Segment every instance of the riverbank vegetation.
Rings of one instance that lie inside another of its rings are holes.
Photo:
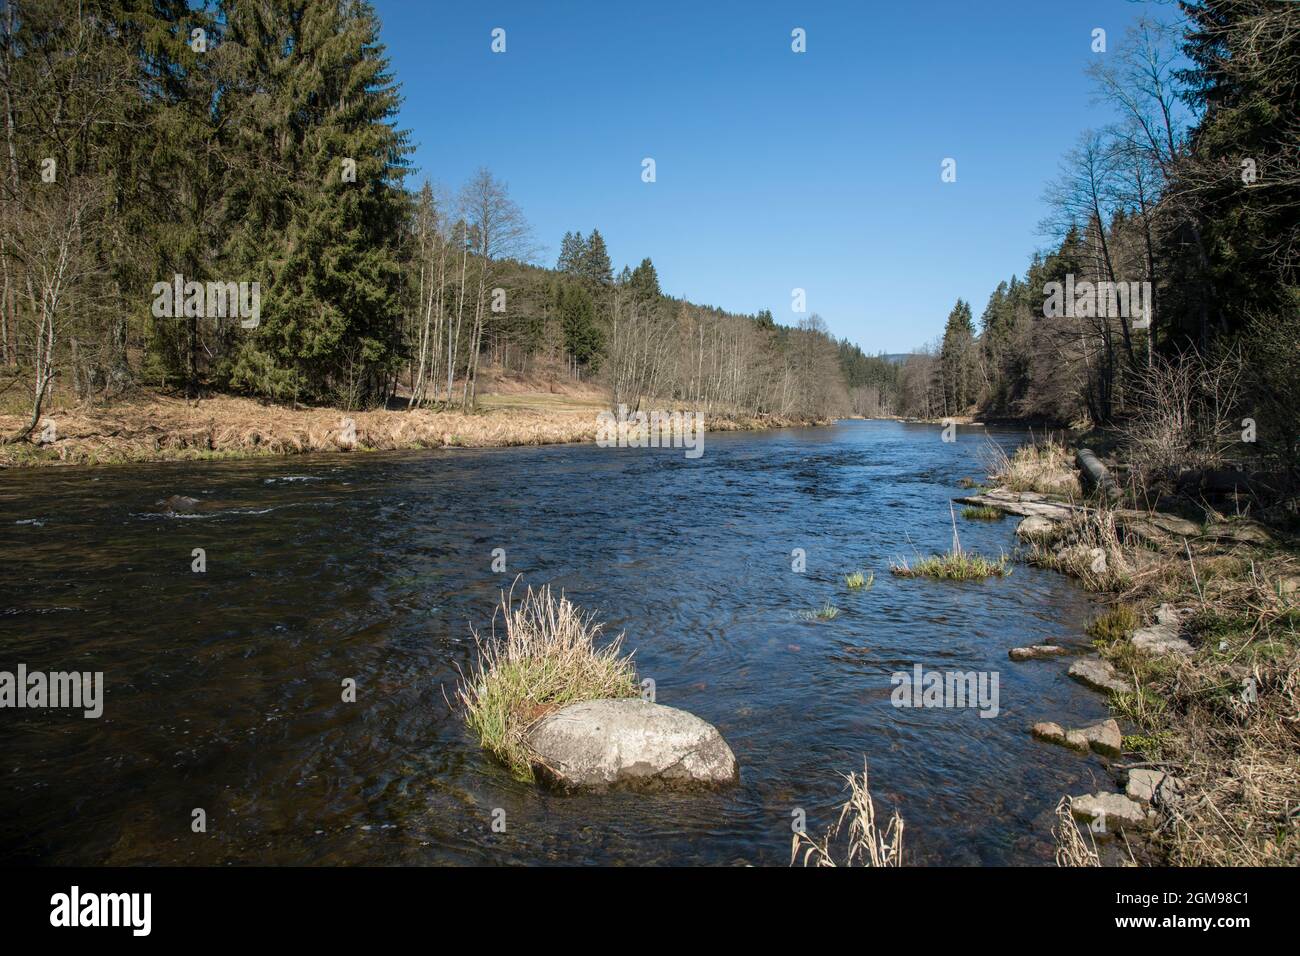
[[[0,69],[3,73],[5,158],[0,167],[0,393],[18,400],[0,441],[59,447],[72,419],[156,397],[246,396],[250,429],[264,427],[282,408],[330,408],[347,413],[387,408],[475,411],[494,377],[538,377],[555,390],[591,383],[607,405],[688,407],[718,418],[823,419],[848,407],[837,344],[814,314],[792,327],[776,324],[770,311],[745,316],[666,294],[650,257],[616,271],[599,228],[564,235],[557,260],[546,255],[504,182],[485,168],[450,190],[412,179],[410,135],[396,125],[400,85],[389,69],[376,13],[369,3],[295,5],[241,2],[84,5],[67,0],[11,0],[0,14]],[[288,435],[261,448],[301,443]],[[161,446],[189,439],[163,434]]]
[[[989,497],[1013,508],[1017,499],[1051,527],[1034,535],[1025,556],[1030,562],[1070,574],[1109,605],[1086,628],[1095,648],[1129,687],[1111,695],[1111,708],[1124,725],[1124,766],[1154,769],[1177,781],[1164,792],[1159,822],[1147,839],[1130,843],[1138,862],[1174,865],[1296,865],[1300,860],[1300,824],[1294,798],[1300,791],[1300,741],[1295,722],[1300,709],[1300,556],[1284,520],[1269,527],[1244,515],[1255,504],[1245,487],[1179,489],[1165,477],[1123,468],[1123,457],[1111,461],[1127,479],[1080,497],[1037,494],[1043,475],[1054,476],[1061,456],[1032,447],[1013,455],[1026,497]],[[1084,866],[1092,859],[1067,824],[1057,827],[1061,861]]]
[[[623,655],[621,635],[598,647],[602,626],[561,595],[555,596],[548,585],[536,590],[529,587],[517,603],[511,594],[503,595],[499,611],[505,634],[492,633],[486,638],[475,635],[479,658],[454,692],[469,729],[477,736],[482,746],[501,760],[520,780],[533,781],[532,756],[524,739],[529,728],[553,710],[572,702],[638,697],[639,689],[631,654]]]
[[[1300,563],[1295,554],[1279,547],[1222,541],[1184,542],[1159,551],[1127,538],[1120,545],[1124,557],[1136,570],[1124,588],[1111,590],[1117,607],[1091,627],[1100,652],[1132,681],[1134,692],[1114,696],[1115,710],[1132,724],[1124,745],[1139,760],[1166,770],[1178,778],[1182,792],[1153,838],[1155,859],[1173,865],[1296,865],[1300,860],[1300,829],[1294,797],[1300,790],[1300,744],[1295,719],[1300,709]],[[1137,606],[1153,616],[1155,606],[1167,604],[1188,610],[1184,633],[1192,646],[1191,654],[1145,652],[1133,641]]]

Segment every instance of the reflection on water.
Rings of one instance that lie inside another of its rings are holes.
[[[1030,739],[1027,727],[1041,718],[1067,723],[1104,717],[1104,701],[1068,680],[1061,662],[1009,663],[1007,648],[1054,638],[1080,642],[1089,603],[1066,579],[1018,564],[1009,579],[967,584],[895,579],[887,572],[890,558],[949,546],[949,500],[960,477],[980,475],[981,431],[944,444],[937,428],[861,421],[822,429],[708,435],[703,458],[687,461],[680,451],[585,446],[316,456],[291,459],[12,472],[0,476],[0,668],[104,671],[105,716],[90,721],[65,711],[0,711],[0,858],[14,863],[558,863],[787,864],[792,808],[805,808],[811,829],[827,825],[842,797],[840,776],[868,762],[878,807],[899,807],[906,821],[911,862],[957,864],[1050,862],[1050,812],[1061,794],[1095,786],[1100,764]],[[719,726],[741,763],[741,785],[722,794],[559,796],[515,782],[469,739],[444,697],[473,653],[469,627],[487,627],[500,590],[518,573],[525,584],[551,582],[625,634],[642,676],[655,678],[659,702],[684,708]],[[891,672],[927,668],[1000,672],[1000,713],[891,707]],[[1013,547],[1013,521],[959,523],[965,546],[993,553]],[[201,499],[195,514],[165,515],[157,501],[175,493]],[[848,592],[841,577],[856,568],[876,571],[873,589]],[[829,600],[842,610],[834,621],[808,621],[800,614]],[[491,572],[492,549],[506,549],[508,574]],[[791,572],[792,549],[806,549],[807,573]],[[358,703],[342,702],[343,679],[357,680]],[[191,832],[193,809],[206,811],[207,833]],[[207,573],[191,572],[194,548],[205,549]],[[492,833],[493,809],[506,811],[507,832]]]

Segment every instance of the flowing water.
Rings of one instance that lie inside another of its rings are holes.
[[[1009,578],[961,584],[891,577],[889,560],[949,547],[949,501],[961,476],[982,477],[981,452],[990,440],[1011,448],[1024,436],[970,429],[948,444],[934,427],[858,421],[837,427],[707,435],[704,457],[688,461],[680,450],[583,446],[335,455],[249,461],[10,471],[0,477],[0,669],[103,671],[107,690],[101,719],[66,710],[0,710],[0,861],[60,864],[470,864],[541,863],[786,865],[794,809],[803,808],[811,831],[829,825],[843,796],[841,775],[868,763],[877,807],[902,811],[910,863],[1019,864],[1051,862],[1051,813],[1060,795],[1094,789],[1106,774],[1100,763],[1029,737],[1037,719],[1076,725],[1105,716],[1104,700],[1067,679],[1062,661],[1010,663],[1008,648],[1050,639],[1081,644],[1091,604],[1066,578],[1019,564]],[[487,629],[500,592],[518,574],[526,584],[552,583],[626,637],[641,676],[655,679],[658,702],[689,710],[719,727],[741,765],[740,785],[721,793],[558,795],[518,782],[479,749],[447,702],[459,671],[475,658],[471,627]],[[891,674],[914,668],[999,672],[1000,713],[986,719],[975,709],[904,709],[891,706]],[[964,546],[987,554],[1014,548],[1014,519],[981,523],[957,518]],[[158,501],[175,493],[202,499],[194,515],[164,515]],[[876,572],[872,589],[849,592],[842,575],[858,568]],[[829,622],[804,617],[828,601],[842,612]],[[495,548],[506,549],[507,574],[491,570]],[[344,679],[356,679],[358,702],[343,702]],[[192,572],[193,549],[205,549],[206,573]],[[806,551],[806,572],[792,571],[793,549]],[[206,833],[192,832],[194,809],[206,812]]]

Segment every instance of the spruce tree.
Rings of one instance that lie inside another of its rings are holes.
[[[583,277],[602,284],[611,284],[613,279],[612,267],[603,238],[597,229],[593,229],[581,256],[581,264],[578,270]]]
[[[654,299],[662,296],[656,270],[651,260],[647,256],[631,273],[629,283],[634,294],[645,299]]]
[[[556,271],[565,274],[574,274],[578,272],[583,252],[583,244],[581,234],[566,231],[562,241],[559,255],[556,265]]]
[[[391,376],[402,357],[399,238],[408,204],[402,185],[409,148],[406,135],[393,125],[399,98],[379,36],[379,23],[370,3],[324,4],[275,0],[259,8],[233,1],[227,4],[232,36],[242,41],[244,61],[252,68],[239,107],[244,150],[274,150],[275,162],[248,162],[251,176],[233,198],[230,211],[241,223],[232,252],[245,270],[262,272],[262,322],[232,371],[232,382],[268,394],[292,389],[305,398],[363,407],[384,398]]]

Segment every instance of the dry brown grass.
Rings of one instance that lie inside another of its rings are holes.
[[[1138,544],[1123,533],[1110,509],[1080,509],[1059,526],[1050,543],[1033,542],[1028,557],[1030,563],[1054,569],[1078,578],[1085,588],[1091,591],[1127,592],[1133,586],[1134,570],[1142,560],[1138,555]]]
[[[894,811],[883,831],[879,827],[873,802],[869,789],[866,761],[861,778],[852,772],[844,777],[850,793],[837,820],[819,841],[804,833],[795,832],[792,842],[791,866],[801,859],[804,866],[834,867],[839,866],[898,867],[902,865],[904,823],[899,813]],[[845,844],[842,853],[837,849],[837,843]]]
[[[520,408],[477,414],[432,410],[351,412],[322,408],[290,408],[237,397],[223,396],[193,402],[161,396],[103,407],[52,407],[43,418],[55,422],[56,441],[39,447],[40,458],[33,460],[32,450],[10,445],[0,449],[5,464],[50,462],[87,463],[292,454],[352,450],[387,450],[441,447],[490,447],[508,445],[532,445],[595,440],[595,416],[585,408],[538,411]],[[17,418],[0,415],[0,429],[11,431],[19,427]],[[348,440],[350,431],[355,433],[355,443]]]
[[[1085,837],[1070,810],[1070,797],[1062,797],[1056,808],[1056,822],[1052,828],[1056,846],[1055,861],[1058,867],[1099,867],[1100,862],[1095,843],[1090,832]]]
[[[1028,491],[1075,500],[1081,498],[1082,490],[1073,466],[1073,457],[1063,442],[1049,434],[1019,447],[1010,457],[1000,447],[990,442],[985,453],[988,460],[986,464],[991,477],[1010,490],[1023,492]]]
[[[1086,545],[1105,548],[1109,568],[1127,568],[1123,573],[1095,573],[1081,548],[1079,560],[1055,559],[1055,567],[1080,577],[1088,587],[1115,595],[1128,605],[1149,611],[1162,602],[1195,609],[1186,629],[1196,653],[1186,658],[1175,655],[1153,658],[1139,653],[1123,633],[1136,621],[1127,613],[1098,648],[1132,680],[1137,691],[1114,698],[1117,714],[1132,726],[1124,746],[1173,774],[1182,782],[1181,798],[1170,806],[1150,845],[1159,862],[1186,866],[1300,865],[1300,593],[1290,589],[1300,570],[1300,557],[1286,550],[1207,542],[1155,551],[1117,533],[1103,509],[1081,513],[1072,532]]]
[[[52,405],[42,418],[55,424],[55,441],[41,445],[34,441],[0,446],[0,466],[52,464],[83,464],[287,455],[318,452],[536,445],[595,441],[597,430],[596,414],[606,406],[588,396],[515,395],[499,400],[485,395],[483,411],[471,414],[450,410],[381,410],[351,413],[329,408],[293,408],[232,396],[219,396],[193,402],[165,396],[148,396],[101,407],[65,403]],[[728,418],[718,415],[707,418],[707,430],[778,427],[792,423],[770,418]],[[24,422],[20,415],[0,414],[0,434],[15,432]],[[348,442],[348,419],[356,442]]]

